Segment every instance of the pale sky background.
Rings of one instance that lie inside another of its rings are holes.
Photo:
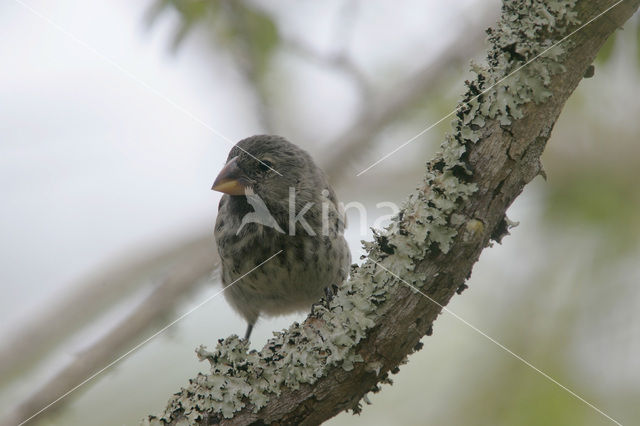
[[[99,268],[191,232],[213,226],[219,195],[209,189],[226,156],[231,144],[196,121],[201,120],[234,142],[261,130],[253,114],[253,100],[225,54],[203,55],[205,41],[196,34],[173,55],[169,50],[176,17],[166,13],[152,28],[144,24],[145,5],[123,0],[95,1],[25,1],[73,36],[63,33],[13,0],[6,0],[0,7],[0,169],[0,292],[0,340],[50,301],[63,295],[68,287]],[[163,407],[169,394],[206,366],[197,362],[193,349],[202,343],[212,346],[218,338],[244,331],[244,324],[220,296],[164,335],[153,341],[81,393],[65,412],[65,424],[80,424],[95,410],[110,406],[103,424],[137,424],[138,419]],[[389,74],[399,78],[422,65],[406,60],[418,55],[425,62],[465,19],[459,13],[474,2],[413,2],[410,9],[375,0],[373,7],[363,8],[353,28],[350,50],[374,84],[386,84]],[[486,251],[474,271],[474,281],[502,279],[453,299],[449,307],[490,334],[500,316],[485,318],[487,304],[506,310],[521,289],[508,288],[510,280],[523,279],[546,265],[535,245],[540,181],[535,181],[513,207],[509,215],[522,224],[500,245]],[[282,61],[295,75],[279,97],[281,105],[300,114],[298,122],[284,126],[291,134],[308,136],[304,146],[314,154],[322,153],[322,144],[347,126],[355,111],[355,95],[343,77],[325,75],[321,70],[287,57]],[[420,392],[424,379],[417,373],[428,361],[449,359],[451,352],[463,354],[459,362],[476,362],[509,356],[479,335],[446,314],[436,321],[436,334],[427,342],[437,350],[415,354],[394,387],[384,387],[385,406],[411,409],[408,422],[420,423],[422,409],[446,413],[447,382],[458,379],[453,368],[430,372],[428,380],[442,389],[442,394],[421,399],[421,406],[396,389]],[[334,50],[333,23],[341,2],[331,0],[324,9],[309,1],[291,2],[279,19],[286,35],[302,39],[320,52]],[[627,355],[599,353],[597,359],[576,354],[574,375],[568,379],[578,390],[581,383],[600,382],[602,392],[635,384],[640,374],[635,351]],[[46,366],[42,366],[8,392],[0,393],[0,412],[27,393],[31,382],[43,380],[95,339],[146,294],[143,290],[132,302],[106,315],[101,322],[70,341]],[[273,330],[288,326],[293,317],[262,321],[255,332],[253,345],[259,348]],[[410,146],[390,162],[400,168],[420,152],[420,143],[438,146],[439,134]],[[363,199],[370,206],[387,198],[398,203],[403,198],[393,183]],[[358,226],[352,222],[349,237],[354,259],[360,254]],[[391,129],[392,147],[412,136],[413,129]],[[178,310],[182,312],[219,288],[210,285]],[[370,421],[366,408],[363,417],[339,417],[345,424]],[[131,399],[127,391],[141,381],[149,386]],[[376,412],[380,425],[394,417],[391,409],[387,418]],[[606,372],[593,368],[606,362]],[[186,114],[164,98],[190,112]],[[577,409],[590,410],[576,401]],[[451,90],[462,93],[461,84]]]

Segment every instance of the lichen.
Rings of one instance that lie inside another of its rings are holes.
[[[476,77],[467,87],[452,125],[453,133],[447,136],[435,158],[428,163],[424,182],[405,202],[401,210],[388,227],[381,231],[374,231],[374,242],[363,242],[367,255],[362,265],[352,269],[351,278],[339,288],[331,302],[314,308],[314,313],[302,324],[294,323],[286,330],[274,334],[261,351],[249,351],[248,343],[235,336],[220,340],[214,351],[197,348],[198,358],[210,362],[210,374],[200,374],[170,400],[163,414],[149,417],[145,423],[158,425],[182,418],[194,424],[206,413],[216,413],[228,418],[246,407],[256,413],[285,388],[296,389],[305,384],[313,384],[336,366],[348,371],[364,361],[355,349],[385,312],[384,303],[398,280],[384,268],[416,286],[422,286],[425,278],[414,270],[415,264],[433,252],[447,253],[461,228],[465,234],[463,240],[474,238],[485,231],[481,221],[461,215],[460,208],[478,188],[472,181],[472,168],[467,161],[467,150],[485,136],[487,123],[492,121],[506,127],[523,116],[522,106],[529,102],[544,102],[550,95],[551,76],[563,70],[561,59],[565,49],[562,45],[549,50],[539,58],[520,69],[528,61],[548,49],[568,27],[578,23],[576,14],[573,10],[576,0],[504,0],[501,19],[495,29],[487,30],[490,46],[486,65],[471,64]],[[383,382],[390,382],[380,363],[371,362],[364,367],[376,373]]]

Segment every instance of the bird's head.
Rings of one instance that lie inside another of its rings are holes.
[[[231,149],[226,164],[215,179],[212,189],[233,196],[243,197],[247,194],[252,192],[256,194],[271,206],[288,206],[289,187],[296,188],[297,195],[305,198],[305,194],[321,190],[313,187],[317,168],[308,154],[303,150],[279,136],[269,135],[258,135],[241,140]]]

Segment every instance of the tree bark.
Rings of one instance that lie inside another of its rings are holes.
[[[469,84],[454,121],[455,131],[444,141],[442,151],[428,163],[425,178],[388,229],[375,235],[375,241],[367,244],[368,256],[326,308],[320,308],[302,324],[295,324],[269,341],[260,352],[248,352],[248,344],[234,336],[221,341],[212,353],[200,347],[197,354],[211,363],[211,374],[201,374],[171,398],[162,416],[149,416],[148,424],[218,423],[243,425],[256,423],[319,424],[346,409],[357,408],[361,398],[382,383],[410,354],[421,347],[420,339],[431,332],[433,322],[456,292],[461,290],[482,250],[508,232],[507,209],[528,182],[543,171],[539,159],[563,105],[582,78],[604,41],[637,10],[640,0],[625,0],[563,42],[560,48],[545,50],[617,2],[609,0],[543,2],[527,0],[505,0],[500,21],[489,33],[488,67],[475,67],[478,77]],[[413,291],[406,283],[420,289],[429,299]],[[526,64],[543,51],[543,57]]]
[[[151,273],[168,263],[179,265],[185,263],[194,271],[204,271],[203,277],[209,275],[218,259],[209,230],[204,229],[190,237],[139,258],[131,258],[93,274],[75,286],[70,295],[58,301],[52,301],[41,315],[34,317],[3,344],[0,342],[0,385],[6,386],[19,377],[19,373],[36,365],[67,338],[137,289],[148,280]],[[374,103],[363,95],[361,113],[344,134],[330,142],[326,157],[319,159],[322,167],[334,183],[348,177],[347,169],[353,168],[351,161],[355,153],[371,144],[373,136],[409,108],[442,85],[448,75],[448,70],[481,50],[483,40],[473,36],[494,21],[497,13],[483,10],[480,19],[476,19],[443,50],[443,54],[435,63],[429,63],[395,87],[393,92],[377,96]],[[155,292],[142,302],[131,316],[118,323],[99,341],[89,349],[78,354],[77,359],[63,368],[49,381],[37,388],[22,401],[16,404],[16,410],[7,418],[0,419],[0,424],[12,424],[33,414],[73,388],[137,343],[136,339],[146,331],[150,330],[188,294],[201,285],[202,280],[183,282],[170,277],[162,283],[162,292]],[[355,66],[342,57],[324,57],[284,40],[285,45],[305,58],[342,71],[353,77],[356,86],[364,88],[366,83]],[[47,412],[61,409],[72,398],[65,398],[55,403]],[[192,275],[183,273],[182,278],[191,279]],[[201,261],[197,265],[191,262],[195,257]],[[261,113],[263,124],[269,122]],[[133,318],[145,318],[142,322]]]

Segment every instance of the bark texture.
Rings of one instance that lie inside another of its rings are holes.
[[[482,250],[508,232],[507,209],[528,182],[542,172],[540,156],[564,104],[587,70],[604,41],[637,10],[640,0],[624,0],[554,49],[545,50],[617,2],[611,0],[565,1],[505,0],[500,21],[489,33],[488,66],[473,65],[478,77],[470,83],[454,122],[455,131],[448,137],[437,157],[428,163],[425,178],[388,229],[375,235],[375,241],[367,244],[368,256],[326,309],[321,307],[302,324],[295,324],[269,341],[260,352],[249,352],[246,343],[233,336],[220,341],[214,352],[199,348],[198,355],[211,363],[211,374],[200,374],[170,400],[163,414],[146,419],[150,424],[318,424],[346,409],[357,408],[362,397],[387,380],[389,372],[397,368],[409,354],[421,347],[420,339],[431,331],[433,322],[456,292],[461,290]],[[437,303],[413,291],[406,283],[420,289]],[[543,56],[519,70],[521,66],[544,51]]]

